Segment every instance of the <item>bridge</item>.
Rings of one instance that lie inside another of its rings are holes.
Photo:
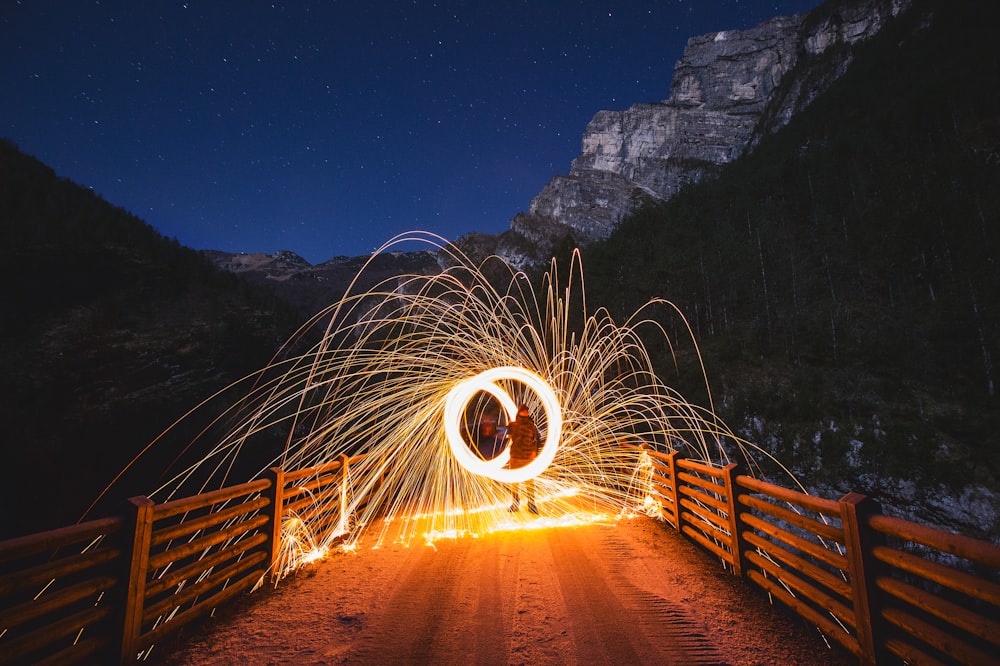
[[[863,663],[1000,664],[1000,546],[881,514],[876,503],[854,492],[836,500],[813,497],[742,474],[738,465],[719,466],[682,458],[679,453],[638,448],[635,476],[648,484],[641,515],[608,515],[578,498],[539,497],[541,516],[511,515],[508,528],[475,538],[440,531],[448,516],[395,516],[366,543],[309,543],[296,528],[306,520],[346,526],[360,506],[351,500],[350,471],[364,456],[298,470],[272,469],[267,478],[158,504],[144,497],[131,498],[126,513],[0,543],[0,663],[130,663],[149,658],[175,663],[299,663],[467,662],[498,663]],[[546,508],[563,502],[559,516],[576,516],[576,523],[546,522]],[[268,580],[287,575],[275,589]],[[564,510],[579,502],[581,511]]]
[[[469,538],[440,540],[433,545],[395,543],[333,555],[300,576],[225,609],[196,629],[183,632],[160,651],[165,665],[303,663],[356,664],[800,664],[845,666],[853,661],[844,650],[826,645],[818,631],[769,604],[765,595],[742,594],[741,585],[711,557],[663,523],[645,516],[578,526],[532,528],[536,518],[525,515],[518,518],[524,528]]]

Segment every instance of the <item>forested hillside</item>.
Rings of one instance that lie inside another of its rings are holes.
[[[623,316],[654,295],[678,304],[700,341],[719,411],[729,423],[767,446],[809,482],[920,503],[942,486],[960,498],[977,484],[998,489],[1000,409],[994,360],[1000,357],[1000,63],[992,36],[1000,14],[996,3],[916,2],[913,10],[859,50],[857,60],[831,90],[750,155],[727,167],[720,178],[689,187],[667,204],[644,209],[584,256],[590,300]],[[679,376],[665,360],[663,368],[696,403],[703,397],[697,361],[682,349]]]
[[[54,172],[7,141],[0,141],[0,404],[1,437],[7,481],[0,486],[0,502],[5,508],[0,537],[71,523],[133,455],[176,418],[221,387],[266,363],[301,319],[278,300],[215,268],[206,257],[165,238],[133,215],[106,202],[93,192],[56,176]],[[148,492],[157,475],[151,465],[124,492]],[[167,459],[177,455],[176,449],[162,451]]]

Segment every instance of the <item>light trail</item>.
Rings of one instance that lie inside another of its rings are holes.
[[[373,255],[341,299],[309,320],[266,369],[229,388],[230,406],[186,448],[205,452],[151,494],[157,501],[189,495],[254,478],[274,464],[291,471],[330,462],[345,454],[352,459],[342,493],[317,493],[314,507],[283,520],[282,569],[286,572],[326,551],[335,541],[346,545],[429,542],[447,535],[479,535],[498,530],[585,523],[650,510],[650,464],[638,444],[668,452],[683,443],[688,457],[725,464],[734,451],[753,467],[750,446],[725,427],[711,409],[693,405],[659,379],[642,336],[672,351],[679,342],[698,348],[691,333],[682,341],[669,339],[657,307],[681,316],[669,302],[655,299],[626,321],[617,324],[605,310],[587,312],[582,269],[576,254],[565,285],[553,265],[537,292],[526,276],[494,257],[477,266],[440,237],[416,232],[395,238]],[[506,469],[508,450],[485,456],[473,436],[480,418],[492,413],[509,423],[518,403],[528,404],[545,441],[540,457],[523,469]],[[443,251],[447,268],[434,275],[404,275],[361,289],[370,262],[399,244],[415,241]],[[508,513],[512,484],[533,477],[541,517]],[[238,472],[254,459],[259,471]],[[218,395],[204,405],[218,404]]]
[[[468,471],[502,482],[515,483],[535,478],[552,463],[560,442],[562,427],[562,417],[558,398],[545,380],[533,372],[523,368],[508,366],[486,370],[471,378],[461,381],[450,390],[445,400],[444,419],[445,432],[452,452],[458,462]],[[475,454],[467,439],[462,433],[462,423],[466,418],[466,410],[476,393],[486,393],[497,399],[501,404],[509,422],[514,420],[517,407],[512,398],[495,383],[499,380],[519,381],[534,392],[535,396],[542,403],[547,423],[545,440],[537,458],[526,466],[514,469],[503,467],[510,459],[509,445],[498,455],[487,460]]]

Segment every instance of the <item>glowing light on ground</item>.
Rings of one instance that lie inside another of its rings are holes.
[[[269,366],[204,405],[230,404],[185,450],[193,459],[152,495],[157,502],[251,479],[274,464],[291,471],[351,457],[343,492],[316,493],[315,506],[283,520],[281,569],[287,572],[341,544],[376,547],[387,541],[405,543],[515,529],[549,528],[652,511],[649,459],[638,445],[666,451],[683,445],[689,458],[728,463],[730,450],[749,457],[745,444],[718,421],[712,409],[692,405],[660,379],[646,348],[648,339],[668,350],[681,343],[696,350],[693,339],[670,340],[662,321],[678,314],[667,301],[652,301],[625,322],[615,322],[606,311],[587,312],[582,269],[576,260],[563,284],[554,267],[539,286],[495,258],[477,266],[439,237],[413,233],[390,241],[381,251],[390,251],[397,243],[419,241],[441,251],[446,270],[434,275],[403,275],[365,288],[367,263],[343,298],[308,321]],[[524,469],[507,469],[508,445],[476,438],[479,421],[489,414],[509,424],[518,403],[527,403],[545,440],[541,455]],[[533,477],[540,516],[509,512],[512,485]]]

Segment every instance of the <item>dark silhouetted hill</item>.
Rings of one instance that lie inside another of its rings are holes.
[[[88,504],[137,451],[182,414],[225,385],[266,364],[302,319],[276,298],[215,267],[207,258],[166,238],[134,216],[111,205],[87,189],[57,177],[53,171],[7,141],[0,141],[0,425],[6,482],[0,485],[0,502],[4,508],[0,538],[74,522]],[[124,501],[125,493],[151,492],[158,470],[147,466],[112,499]],[[173,457],[177,450],[164,450],[163,455]]]

